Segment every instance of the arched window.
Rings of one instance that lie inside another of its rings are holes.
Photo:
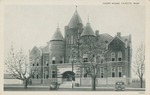
[[[115,52],[112,52],[111,55],[111,61],[115,61]]]
[[[121,61],[122,59],[122,52],[120,50],[118,53],[118,61]]]
[[[52,64],[55,64],[55,59],[56,61],[55,57],[52,57]]]

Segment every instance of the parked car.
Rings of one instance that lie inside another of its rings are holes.
[[[115,86],[115,90],[118,91],[119,90],[120,91],[124,91],[125,89],[125,83],[123,82],[116,82]]]
[[[56,82],[51,82],[50,85],[49,89],[52,90],[57,90],[58,89],[60,84],[59,84]]]

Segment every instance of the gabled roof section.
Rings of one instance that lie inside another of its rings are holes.
[[[43,55],[42,54],[42,50],[39,48],[35,46],[34,46],[30,53],[30,57],[35,57]]]
[[[60,28],[57,28],[56,31],[53,36],[51,40],[52,41],[63,41],[64,39],[60,30]]]
[[[43,46],[42,52],[45,53],[49,53],[49,46],[48,45],[44,47]]]
[[[106,42],[107,40],[108,44],[113,38],[112,36],[107,33],[103,33],[105,34],[100,34],[99,37],[99,41]]]
[[[68,25],[69,28],[78,28],[78,25],[83,23],[82,22],[82,21],[79,15],[77,10],[76,10],[71,19]]]
[[[85,27],[81,35],[81,37],[84,36],[95,36],[95,34],[89,22],[88,22]]]
[[[108,43],[108,45],[112,42],[113,42],[114,39],[118,38],[121,42],[125,44],[124,42],[120,37],[116,36]]]

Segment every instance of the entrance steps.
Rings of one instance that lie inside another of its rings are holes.
[[[59,88],[72,88],[72,81],[65,81],[61,84],[60,84]]]

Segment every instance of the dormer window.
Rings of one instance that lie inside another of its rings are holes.
[[[122,61],[122,52],[120,50],[118,53],[118,61]]]
[[[115,52],[112,52],[111,55],[111,61],[115,61]]]

